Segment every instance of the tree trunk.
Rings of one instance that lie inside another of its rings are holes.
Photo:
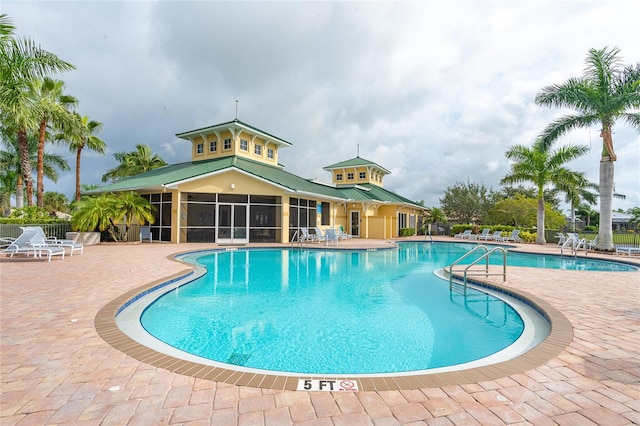
[[[46,129],[46,120],[43,119],[40,124],[37,157],[37,187],[36,198],[38,207],[44,207],[44,202],[43,195],[44,191],[43,174],[44,150],[45,143]]]
[[[542,245],[546,244],[545,233],[545,207],[544,198],[540,197],[537,201],[537,231],[536,244]]]
[[[571,204],[571,208],[570,212],[571,216],[572,232],[576,233],[575,232],[576,228],[575,227],[576,218],[575,213],[575,206],[572,202]]]
[[[81,155],[82,147],[77,148],[76,159],[76,172],[75,193],[75,201],[79,201],[81,196],[80,183],[80,175]]]
[[[19,175],[16,180],[16,208],[23,208],[24,206],[24,185],[22,176]]]
[[[27,205],[30,206],[33,204],[33,187],[32,172],[28,148],[28,143],[26,130],[20,130],[17,135],[18,141],[18,147],[23,180],[26,187],[26,191]]]
[[[600,164],[599,196],[600,200],[600,211],[598,239],[595,249],[607,251],[614,251],[612,224],[613,191],[614,177],[614,164],[610,157],[602,157]]]

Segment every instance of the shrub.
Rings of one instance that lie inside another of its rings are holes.
[[[583,231],[588,232],[597,232],[599,227],[590,225],[591,226],[585,226],[583,229]]]
[[[412,236],[415,234],[415,230],[412,228],[401,228],[400,231],[400,236],[404,237],[408,236]]]

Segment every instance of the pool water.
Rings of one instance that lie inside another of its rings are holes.
[[[466,296],[450,291],[448,282],[435,277],[433,271],[451,263],[472,247],[467,243],[401,243],[399,250],[358,251],[288,250],[273,249],[222,251],[193,254],[182,259],[206,267],[207,274],[160,297],[145,309],[141,317],[142,326],[153,336],[178,349],[204,358],[245,367],[283,372],[317,374],[367,374],[417,371],[466,363],[491,355],[511,345],[523,332],[523,320],[511,306],[498,298],[470,288]],[[598,262],[580,265],[580,260],[547,258],[542,260],[546,267],[569,268],[599,268]],[[540,267],[541,257],[509,253],[509,264]]]

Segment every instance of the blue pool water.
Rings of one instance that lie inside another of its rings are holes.
[[[194,254],[182,259],[207,267],[207,274],[162,296],[145,309],[141,318],[142,325],[153,336],[185,352],[221,362],[259,369],[312,374],[364,374],[414,371],[461,364],[491,355],[511,345],[523,333],[523,320],[511,306],[500,299],[475,290],[469,290],[466,297],[449,291],[448,282],[438,279],[432,272],[451,263],[473,246],[462,243],[417,243],[401,243],[399,250],[361,251],[286,250],[241,250]],[[601,270],[607,267],[623,271],[626,266],[613,263],[508,253],[509,264],[552,268]]]

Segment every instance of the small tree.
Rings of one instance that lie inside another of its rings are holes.
[[[72,229],[82,231],[108,231],[110,237],[115,241],[119,240],[116,231],[117,227],[116,222],[122,220],[125,224],[124,241],[127,241],[127,232],[134,220],[140,223],[153,223],[154,219],[153,212],[153,208],[149,201],[133,192],[127,192],[118,194],[109,193],[94,197],[85,197],[75,204],[75,212],[72,218]]]
[[[446,216],[449,220],[461,223],[482,222],[487,211],[491,206],[494,195],[492,189],[487,189],[484,184],[473,183],[467,180],[466,184],[457,182],[456,184],[447,188],[444,197],[440,199],[442,209]]]

